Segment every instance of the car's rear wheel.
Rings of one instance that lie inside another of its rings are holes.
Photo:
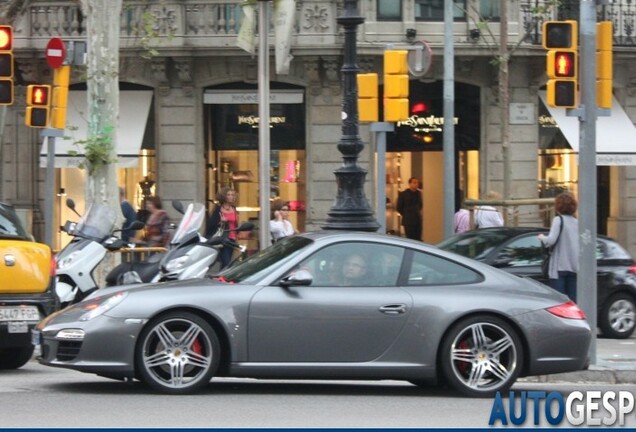
[[[599,318],[599,325],[604,336],[609,338],[624,339],[630,337],[634,331],[636,326],[636,305],[633,297],[625,293],[619,293],[607,300]]]
[[[523,358],[522,345],[516,331],[502,319],[490,316],[475,316],[463,320],[454,325],[447,333],[442,343],[440,360],[442,373],[448,384],[463,394],[472,397],[490,397],[498,391],[504,391],[511,387],[521,371]]]
[[[0,349],[0,369],[17,369],[21,367],[27,363],[31,358],[33,354],[34,350],[34,345],[30,345],[25,347],[16,347]]]
[[[157,317],[149,323],[141,333],[136,349],[136,366],[139,376],[146,384],[159,391],[172,394],[183,394],[195,391],[208,384],[218,368],[220,356],[220,344],[214,330],[204,319],[193,313],[176,311]]]

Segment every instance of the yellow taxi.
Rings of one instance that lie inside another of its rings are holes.
[[[55,292],[55,263],[53,254],[47,245],[35,242],[22,226],[12,205],[0,202],[0,369],[16,369],[27,363],[33,354],[34,347],[31,342],[31,330],[39,321],[59,308],[59,302]]]

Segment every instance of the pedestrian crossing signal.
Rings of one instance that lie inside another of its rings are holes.
[[[51,85],[29,85],[27,88],[27,105],[25,117],[25,124],[30,127],[43,128],[47,127],[49,123],[49,116],[51,93]]]

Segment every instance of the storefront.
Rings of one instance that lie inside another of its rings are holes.
[[[387,135],[386,176],[387,216],[387,231],[398,233],[400,229],[400,217],[393,209],[397,202],[398,192],[408,187],[408,179],[413,176],[421,180],[424,204],[423,217],[423,241],[436,244],[443,237],[443,213],[441,203],[446,192],[443,188],[443,81],[428,83],[417,81],[410,81],[410,117],[405,121],[396,123],[396,131]],[[455,178],[456,187],[455,194],[467,198],[479,198],[479,152],[481,135],[480,100],[480,87],[456,82],[455,87]]]
[[[211,210],[218,192],[222,187],[231,187],[237,191],[237,206],[241,221],[249,220],[257,224],[259,216],[259,183],[258,131],[260,120],[258,114],[258,99],[256,87],[241,84],[227,85],[206,89],[204,96],[205,112],[205,130],[207,154],[207,176],[206,195]],[[300,231],[305,230],[306,190],[306,127],[304,88],[276,83],[271,83],[270,102],[270,189],[268,193],[271,201],[280,200],[289,202],[291,223]]]

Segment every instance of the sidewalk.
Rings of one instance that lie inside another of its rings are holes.
[[[636,384],[636,332],[632,337],[624,340],[610,339],[597,339],[597,360],[595,365],[591,365],[588,370],[549,375],[527,377],[518,380],[528,382],[581,382],[619,384]]]

